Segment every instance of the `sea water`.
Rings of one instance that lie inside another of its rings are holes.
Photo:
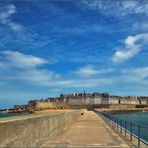
[[[139,113],[130,113],[120,114],[116,114],[115,116],[120,118],[121,119],[129,121],[128,123],[127,129],[129,130],[130,128],[130,126],[129,122],[132,122],[133,124],[133,129],[132,129],[134,134],[137,135],[138,135],[138,127],[137,123],[138,124],[142,125],[140,127],[140,137],[144,140],[148,142],[148,112],[139,112],[141,113],[137,112]]]
[[[29,114],[25,114],[13,113],[0,113],[0,118],[11,117],[18,116],[22,116],[27,115]]]

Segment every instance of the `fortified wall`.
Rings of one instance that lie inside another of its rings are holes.
[[[34,110],[52,109],[78,109],[85,108],[91,110],[94,108],[106,108],[119,109],[123,108],[123,109],[127,108],[131,108],[144,107],[148,106],[148,99],[143,99],[142,101],[135,97],[129,97],[131,98],[126,97],[122,97],[114,98],[111,97],[107,98],[97,98],[101,101],[96,101],[97,99],[95,98],[93,99],[92,97],[90,100],[87,98],[88,99],[82,98],[74,99],[70,98],[69,100],[71,101],[65,102],[60,101],[58,102],[49,102],[45,100],[46,101],[33,100],[28,103],[28,106]],[[91,103],[90,101],[91,100]]]
[[[114,107],[123,108],[133,108],[136,106],[137,108],[138,104],[140,107],[147,107],[148,105],[148,96],[122,96],[108,95],[110,94],[106,92],[102,93],[97,92],[91,93],[85,93],[86,92],[82,93],[64,94],[60,94],[60,96],[58,97],[53,98],[51,97],[43,99],[30,100],[28,103],[28,105],[24,106],[15,105],[14,109],[18,110],[21,109],[31,109],[35,110],[50,109],[75,109],[84,108],[88,109],[95,108],[103,108],[101,107],[110,108]]]
[[[44,101],[46,102],[40,101],[42,102],[38,101],[35,101],[28,103],[29,108],[30,106],[33,110],[37,110],[50,109],[71,109],[70,105],[66,104],[68,103],[60,102],[48,102]]]

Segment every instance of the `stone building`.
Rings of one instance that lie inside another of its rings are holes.
[[[101,104],[109,104],[109,93],[105,92],[106,93],[102,93],[101,96]]]
[[[32,106],[30,107],[38,109],[39,107],[40,109],[44,108],[48,109],[56,107],[54,105],[54,104],[58,105],[63,103],[63,105],[91,105],[108,104],[123,104],[131,105],[129,104],[136,105],[140,104],[143,105],[148,105],[148,97],[142,96],[138,97],[134,96],[119,96],[111,95],[110,97],[109,93],[106,92],[102,93],[95,92],[93,93],[85,93],[85,90],[84,93],[80,93],[64,94],[60,94],[60,96],[55,98],[51,97],[50,97],[46,99],[32,100],[28,102],[28,106]]]
[[[128,97],[130,100],[130,104],[131,104],[135,105],[140,104],[139,99],[135,96],[128,96]]]
[[[146,96],[141,96],[136,98],[139,100],[139,104],[144,105],[148,105],[148,97]]]
[[[119,103],[120,104],[130,104],[130,100],[128,98],[124,97],[118,97]]]
[[[108,104],[119,104],[119,100],[118,99],[116,96],[110,96],[108,102]]]

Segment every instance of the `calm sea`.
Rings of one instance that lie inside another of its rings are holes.
[[[29,115],[27,114],[23,114],[11,113],[0,113],[0,118],[11,117],[16,116],[20,116]]]
[[[143,125],[142,127],[141,125],[141,131],[140,135],[141,133],[141,138],[148,142],[148,112],[143,112],[139,113],[134,113],[118,114],[114,115],[116,116],[123,119],[131,122],[136,123]],[[137,134],[137,130],[138,132],[137,128],[138,129],[136,124],[133,124],[133,132],[136,136]],[[129,124],[128,127],[130,126]]]

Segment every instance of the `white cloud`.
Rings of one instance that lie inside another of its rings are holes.
[[[46,64],[49,62],[47,61],[46,60],[39,57],[34,56],[21,53],[16,51],[11,51],[7,50],[5,51],[0,52],[5,56],[5,57],[8,61],[10,66],[11,66],[23,69],[27,69],[34,68],[38,66],[43,66],[41,65]]]
[[[1,59],[3,59],[1,63],[0,62],[1,71],[2,73],[2,69],[4,71],[8,70],[7,79],[22,80],[29,83],[39,85],[49,85],[49,84],[53,78],[58,78],[58,75],[55,73],[51,71],[44,70],[44,69],[40,67],[43,66],[49,62],[44,59],[39,57],[38,57],[21,53],[16,51],[12,51],[6,50],[7,51],[2,51],[1,54],[2,54]],[[4,75],[0,76],[3,77]]]
[[[86,66],[80,68],[76,71],[74,73],[80,76],[85,77],[90,77],[96,75],[102,74],[109,73],[113,71],[113,69],[97,69],[94,67],[90,65],[86,65]]]
[[[135,23],[132,27],[134,31],[140,31],[138,30],[142,31],[140,30],[144,31],[148,31],[148,22],[138,22],[136,23]]]
[[[68,80],[55,81],[52,85],[52,86],[56,85],[54,86],[59,87],[66,88],[64,87],[69,88],[93,88],[99,86],[110,85],[114,83],[114,80],[110,78],[98,78],[82,79],[73,79],[75,78]]]
[[[1,58],[0,67],[1,69],[0,78],[3,82],[4,81],[11,83],[11,81],[21,81],[18,83],[28,83],[32,85],[41,86],[46,86],[54,88],[65,88],[67,87],[72,88],[76,88],[93,87],[103,85],[109,85],[114,82],[109,78],[89,78],[97,74],[102,74],[107,73],[112,71],[111,69],[105,70],[100,70],[96,69],[92,66],[87,65],[86,67],[81,68],[76,72],[72,72],[72,77],[67,78],[65,74],[61,79],[61,75],[49,70],[42,67],[46,64],[50,63],[44,59],[39,57],[21,53],[16,51],[11,51],[7,50],[1,52],[0,51],[1,55],[0,60]],[[84,77],[90,77],[86,79],[80,79],[80,75]],[[78,73],[78,77],[75,77],[74,73]],[[5,71],[7,71],[7,75],[5,75]]]
[[[147,1],[141,1],[143,2],[138,1],[126,0],[122,1],[120,0],[112,1],[112,2],[108,0],[86,0],[82,1],[82,2],[86,8],[95,9],[95,10],[99,10],[101,13],[109,15],[108,14],[112,15],[121,16],[122,16],[130,14],[141,14],[148,15],[148,5]]]
[[[113,62],[117,63],[125,61],[132,58],[137,54],[139,53],[142,48],[142,46],[147,40],[148,42],[148,33],[142,33],[144,34],[140,34],[133,36],[128,36],[125,41],[124,44],[125,44],[124,46],[126,47],[122,47],[125,49],[119,49],[117,50],[112,58]]]
[[[30,84],[36,86],[40,86],[40,87],[44,86],[49,87],[53,89],[78,88],[93,88],[101,86],[104,87],[109,86],[120,83],[147,85],[148,83],[148,67],[132,69],[127,69],[121,70],[121,74],[120,77],[115,75],[109,77],[101,74],[104,74],[109,73],[113,71],[113,69],[106,69],[108,70],[102,69],[97,69],[91,65],[87,65],[84,67],[82,67],[72,73],[70,77],[66,77],[66,74],[62,75],[60,75],[55,72],[50,70],[43,67],[46,64],[50,64],[45,59],[35,56],[29,55],[14,51],[7,51],[9,50],[1,52],[0,59],[1,60],[0,65],[1,70],[0,73],[0,85],[4,85],[13,84],[18,81],[18,84],[28,86],[28,85],[25,84]],[[128,45],[129,44],[133,41],[127,41]],[[101,75],[101,79],[99,76]],[[117,71],[120,72],[120,70]]]
[[[144,67],[140,68],[126,69],[121,70],[119,69],[113,72],[115,72],[117,73],[113,75],[108,77],[109,76],[103,76],[102,78],[96,77],[93,76],[96,74],[105,74],[113,71],[114,70],[112,69],[106,70],[94,71],[88,70],[88,73],[91,75],[87,75],[87,73],[85,70],[84,75],[78,75],[82,77],[80,77],[71,79],[72,80],[67,80],[63,81],[55,82],[55,85],[58,86],[74,88],[92,88],[102,86],[113,86],[113,87],[117,85],[124,85],[124,87],[131,85],[132,85],[134,89],[137,84],[142,87],[148,85],[148,67]]]
[[[19,24],[14,22],[11,20],[11,16],[17,12],[16,7],[15,6],[11,4],[11,5],[6,6],[5,8],[0,11],[0,22],[5,25],[6,25],[12,29],[12,30],[17,31],[22,31],[23,28],[22,25]]]
[[[148,67],[143,67],[141,68],[129,69],[125,69],[122,71],[123,79],[127,82],[135,82],[140,84],[144,84],[148,85]]]
[[[24,73],[24,71],[19,73],[19,78],[20,80],[24,80],[32,84],[40,85],[44,86],[48,86],[53,85],[55,80],[60,77],[59,76],[59,75],[51,71],[44,70],[42,69],[43,70],[39,69],[35,69],[31,70],[26,70]]]

